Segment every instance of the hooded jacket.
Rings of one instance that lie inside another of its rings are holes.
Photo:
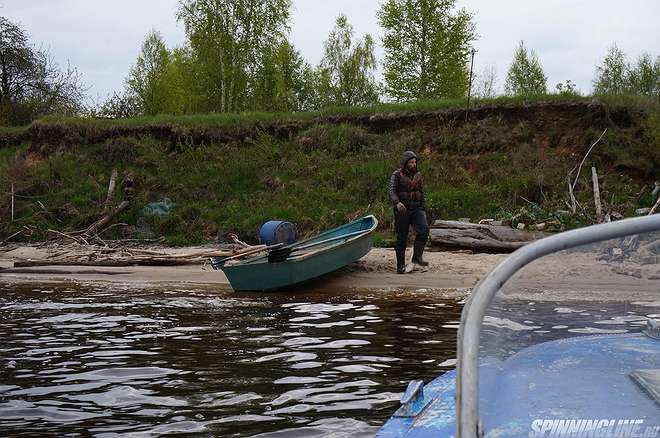
[[[394,171],[390,178],[389,189],[389,194],[392,205],[395,206],[401,201],[408,210],[413,210],[417,208],[425,209],[425,203],[423,189],[423,182],[421,173],[417,171],[411,173],[406,168],[407,163],[412,159],[419,159],[413,151],[407,151],[402,154],[400,162],[400,168]]]

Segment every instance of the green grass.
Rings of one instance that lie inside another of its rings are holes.
[[[621,94],[615,95],[602,95],[594,96],[594,99],[605,104],[606,105],[611,108],[620,108],[644,110],[648,112],[653,112],[657,113],[660,109],[660,98],[641,95]]]
[[[0,126],[0,136],[9,135],[17,135],[27,133],[29,129],[29,125],[25,125],[27,126],[20,126],[16,127],[10,126]]]
[[[41,144],[27,144],[0,149],[0,239],[28,225],[32,231],[31,239],[44,239],[49,228],[64,231],[82,229],[100,216],[112,168],[133,177],[135,188],[130,208],[115,219],[130,226],[112,229],[102,237],[165,237],[172,246],[208,242],[231,230],[250,242],[256,242],[260,225],[271,218],[295,222],[304,237],[367,214],[375,214],[380,221],[376,245],[391,245],[392,212],[387,195],[387,182],[404,149],[419,151],[430,219],[492,218],[531,222],[553,219],[557,210],[565,209],[566,175],[603,130],[594,124],[594,117],[603,117],[586,109],[583,115],[556,110],[530,118],[503,119],[496,115],[468,123],[409,126],[386,132],[373,132],[364,127],[340,122],[318,121],[287,139],[278,139],[262,133],[247,139],[196,144],[180,142],[176,145],[149,135],[123,137],[87,144],[73,140],[62,147],[43,149]],[[651,202],[650,195],[639,191],[656,177],[660,168],[660,119],[653,111],[645,120],[630,112],[632,124],[609,126],[609,132],[584,166],[596,165],[602,178],[601,196],[608,206],[625,215]],[[48,118],[36,123],[113,124],[175,123],[206,127],[224,123],[245,126],[256,121],[291,120],[361,112],[425,111],[461,107],[463,101],[434,101],[403,105],[381,105],[365,109],[330,109],[325,112],[281,115],[265,114],[143,118],[126,121],[106,121]],[[560,218],[565,228],[588,224],[593,218],[590,178],[585,173],[577,189],[577,197],[586,210],[576,217]],[[177,205],[167,217],[153,217],[142,212],[145,205],[168,197]],[[549,101],[547,95],[520,100],[503,98],[478,102],[482,105],[522,105],[529,102]],[[10,205],[9,188],[12,182],[17,188],[16,222],[8,221]],[[123,196],[120,189],[115,201],[119,202]],[[607,119],[595,121],[608,126]]]

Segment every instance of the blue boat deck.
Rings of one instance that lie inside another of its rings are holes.
[[[637,370],[660,370],[660,341],[639,333],[577,337],[547,342],[527,348],[503,361],[489,360],[480,365],[480,413],[484,426],[485,436],[510,437],[529,437],[534,420],[607,419],[644,419],[644,426],[660,426],[660,405],[630,375]],[[455,412],[456,371],[450,371],[425,386],[425,398],[430,402],[425,410],[416,418],[392,417],[376,436],[381,437],[450,437],[456,435]]]

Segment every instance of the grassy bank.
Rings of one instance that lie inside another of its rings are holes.
[[[292,220],[305,235],[368,213],[376,214],[381,223],[379,242],[390,236],[391,214],[386,191],[387,180],[397,165],[401,151],[411,149],[420,153],[429,213],[432,218],[487,217],[527,222],[557,220],[564,227],[580,226],[593,220],[590,167],[595,164],[601,177],[601,196],[609,209],[627,215],[651,204],[650,186],[660,171],[660,119],[654,105],[625,102],[592,103],[589,99],[539,98],[529,100],[507,99],[480,102],[466,123],[463,101],[420,102],[408,105],[390,105],[358,109],[331,109],[321,113],[281,114],[204,115],[174,118],[167,116],[116,121],[46,118],[20,131],[21,141],[0,147],[0,239],[22,229],[21,239],[45,239],[48,229],[67,231],[83,229],[102,213],[111,171],[117,168],[121,178],[129,174],[134,184],[130,207],[115,220],[127,224],[107,231],[102,237],[165,237],[170,245],[207,242],[230,230],[254,242],[260,225],[268,219]],[[605,129],[609,130],[586,162],[576,190],[582,209],[575,215],[564,215],[567,175]],[[169,215],[163,217],[145,214],[144,205],[167,198],[176,203]],[[16,187],[15,220],[11,223],[11,183]],[[125,195],[119,189],[115,204]]]

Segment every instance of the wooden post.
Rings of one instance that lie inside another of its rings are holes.
[[[596,168],[592,166],[592,179],[593,185],[594,199],[596,211],[597,222],[600,223],[603,221],[602,208],[600,197],[598,178]]]
[[[571,211],[574,215],[576,212],[577,206],[577,202],[575,197],[573,191],[570,179],[569,177],[568,182],[568,189],[570,197],[571,205],[570,204]]]
[[[14,189],[14,185],[12,182],[11,187],[11,222],[14,222],[15,216],[14,217],[15,207],[15,200]]]
[[[104,212],[109,212],[113,204],[113,198],[115,190],[118,173],[116,169],[113,169],[111,175],[104,208]]]
[[[471,51],[470,73],[469,76],[468,94],[467,96],[466,117],[466,121],[470,120],[469,119],[470,100],[471,94],[471,90],[473,74],[473,66],[474,56],[476,52],[477,51],[473,48]]]

